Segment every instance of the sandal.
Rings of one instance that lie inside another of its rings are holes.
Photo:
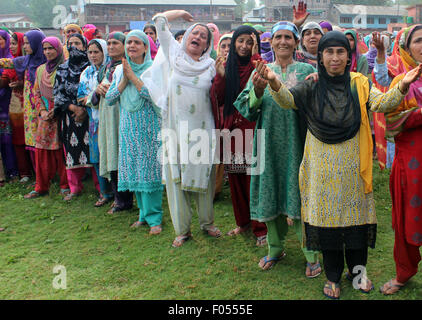
[[[60,193],[62,196],[66,196],[71,193],[70,189],[60,189]]]
[[[32,199],[40,197],[45,195],[47,193],[40,193],[34,190],[30,192],[24,196],[24,199]]]
[[[107,211],[108,214],[113,215],[118,212],[122,211],[129,210],[129,208],[123,208],[119,207],[116,205],[114,205],[111,209]]]
[[[79,194],[77,193],[69,193],[62,199],[65,201],[70,201],[79,196]]]
[[[391,295],[397,293],[403,286],[404,288],[404,284],[393,284],[393,279],[392,279],[386,283],[381,287],[380,288],[380,292],[385,295]],[[388,290],[393,289],[398,289],[390,293],[387,293]],[[387,285],[389,286],[386,289],[382,289]]]
[[[157,225],[159,226],[154,226],[150,228],[150,230],[149,234],[152,235],[157,235],[161,233],[162,232],[162,228],[161,225]]]
[[[286,255],[286,253],[284,251],[280,256],[271,258],[268,256],[261,258],[260,263],[257,265],[263,270],[269,270],[274,267],[274,265],[284,258]],[[270,263],[269,267],[266,268],[267,263]],[[263,261],[263,265],[262,263]]]
[[[205,233],[212,237],[218,238],[221,237],[222,233],[221,232],[217,227],[213,226],[210,229],[206,230],[204,230]]]
[[[225,234],[228,236],[235,236],[245,232],[249,229],[249,226],[245,227],[236,227],[235,229],[231,230]]]
[[[137,221],[130,226],[132,228],[137,228],[139,227],[148,224],[144,221]]]
[[[101,196],[94,205],[96,207],[101,207],[109,202],[110,200],[102,196]]]
[[[266,246],[267,244],[267,237],[268,236],[265,235],[257,237],[256,246],[261,247]]]
[[[175,239],[172,244],[172,247],[177,248],[177,247],[181,247],[184,243],[192,238],[192,237],[191,233],[187,233],[189,234],[177,236]]]
[[[346,279],[351,282],[355,281],[354,280],[354,276],[349,272],[351,271],[346,271],[345,274]],[[374,291],[374,286],[371,282],[371,286],[369,290],[364,290],[363,288],[359,287],[359,291],[366,294],[370,293],[373,289]],[[358,283],[360,286],[361,282],[360,279]],[[355,289],[357,289],[356,287]],[[369,279],[368,280],[369,282]]]
[[[309,275],[308,277],[305,270],[305,276],[310,279],[318,277],[322,272],[321,266],[319,262],[317,262],[313,264],[309,262],[307,262],[306,265],[306,269],[310,268],[311,274],[315,271],[319,269],[320,269],[320,271],[313,275]]]
[[[340,298],[340,296],[337,297],[329,295],[326,293],[325,293],[324,289],[327,289],[332,290],[335,296],[336,289],[340,289],[340,285],[339,283],[335,283],[333,282],[327,281],[324,286],[323,291],[323,295],[330,299],[335,300],[339,300]]]

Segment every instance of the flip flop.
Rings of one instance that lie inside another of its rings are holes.
[[[311,272],[311,273],[321,267],[320,263],[318,262],[313,265],[311,263],[307,262],[306,265],[306,267],[309,267]],[[305,276],[310,279],[318,277],[322,272],[322,268],[321,271],[318,273],[310,276],[306,275],[306,269],[305,272]]]
[[[46,193],[40,193],[34,190],[30,192],[24,196],[24,199],[32,199],[40,197],[46,195]]]
[[[264,264],[262,268],[258,263],[258,265],[262,270],[266,271],[272,269],[276,263],[277,263],[281,260],[286,256],[286,253],[284,251],[280,256],[271,258],[268,256],[263,257],[261,260],[263,259],[264,260]],[[270,266],[269,268],[265,269],[263,267],[269,262],[273,262]]]
[[[324,286],[323,291],[323,295],[328,298],[334,300],[338,300],[340,299],[340,295],[339,297],[331,296],[325,293],[324,288],[331,289],[335,294],[335,290],[338,288],[340,288],[340,285],[341,284],[332,282],[331,284],[327,281]]]
[[[392,279],[387,283],[380,287],[380,292],[385,295],[392,295],[398,292],[405,285],[393,284],[392,280],[394,279]],[[388,290],[392,288],[398,288],[398,290],[392,293],[386,293],[387,289]],[[383,287],[387,284],[388,284],[389,287],[385,290],[383,290]]]
[[[161,233],[162,232],[162,228],[161,225],[157,225],[159,226],[154,226],[150,228],[150,230],[149,234],[152,235],[157,235]]]

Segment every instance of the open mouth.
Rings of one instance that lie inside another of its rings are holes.
[[[193,40],[191,43],[191,45],[198,46],[199,46],[199,43]]]

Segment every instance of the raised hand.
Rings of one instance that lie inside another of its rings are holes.
[[[372,35],[372,42],[374,43],[375,47],[376,48],[378,52],[385,52],[385,48],[384,44],[383,37],[379,32],[373,32]]]
[[[293,23],[299,28],[306,20],[310,14],[311,13],[307,12],[307,4],[303,1],[299,1],[298,5],[298,9],[297,10],[295,5],[293,5]]]
[[[256,34],[252,33],[251,35],[253,42],[252,52],[252,56],[258,53],[259,53],[258,41],[257,38]]]
[[[264,80],[271,81],[272,81],[278,78],[277,77],[275,73],[266,65],[264,61],[257,61],[256,64],[256,68],[257,72]]]
[[[420,78],[422,74],[422,64],[419,65],[419,66],[409,71],[402,80],[400,86],[400,91],[403,93],[408,91],[410,84],[411,84]]]
[[[266,86],[267,88],[268,82],[268,81],[264,79],[256,72],[253,76],[252,78],[252,82],[254,86],[254,89],[256,97],[259,98],[263,96]]]
[[[216,60],[215,66],[216,70],[216,71],[220,76],[220,77],[224,78],[225,76],[225,71],[224,62],[226,61],[225,57],[221,56],[219,56]]]

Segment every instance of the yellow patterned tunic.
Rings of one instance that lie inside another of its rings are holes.
[[[372,225],[377,223],[374,201],[372,192],[365,193],[364,183],[361,172],[361,156],[362,150],[360,146],[362,130],[362,125],[360,130],[352,139],[336,144],[329,144],[319,141],[308,129],[305,145],[304,154],[300,168],[299,179],[301,198],[301,206],[302,218],[304,222],[316,227],[331,228]],[[373,112],[385,112],[395,109],[401,102],[404,97],[397,85],[385,94],[373,86],[369,93],[368,105]],[[273,98],[281,107],[297,109],[292,93],[282,84],[281,89],[277,92],[270,89]]]

